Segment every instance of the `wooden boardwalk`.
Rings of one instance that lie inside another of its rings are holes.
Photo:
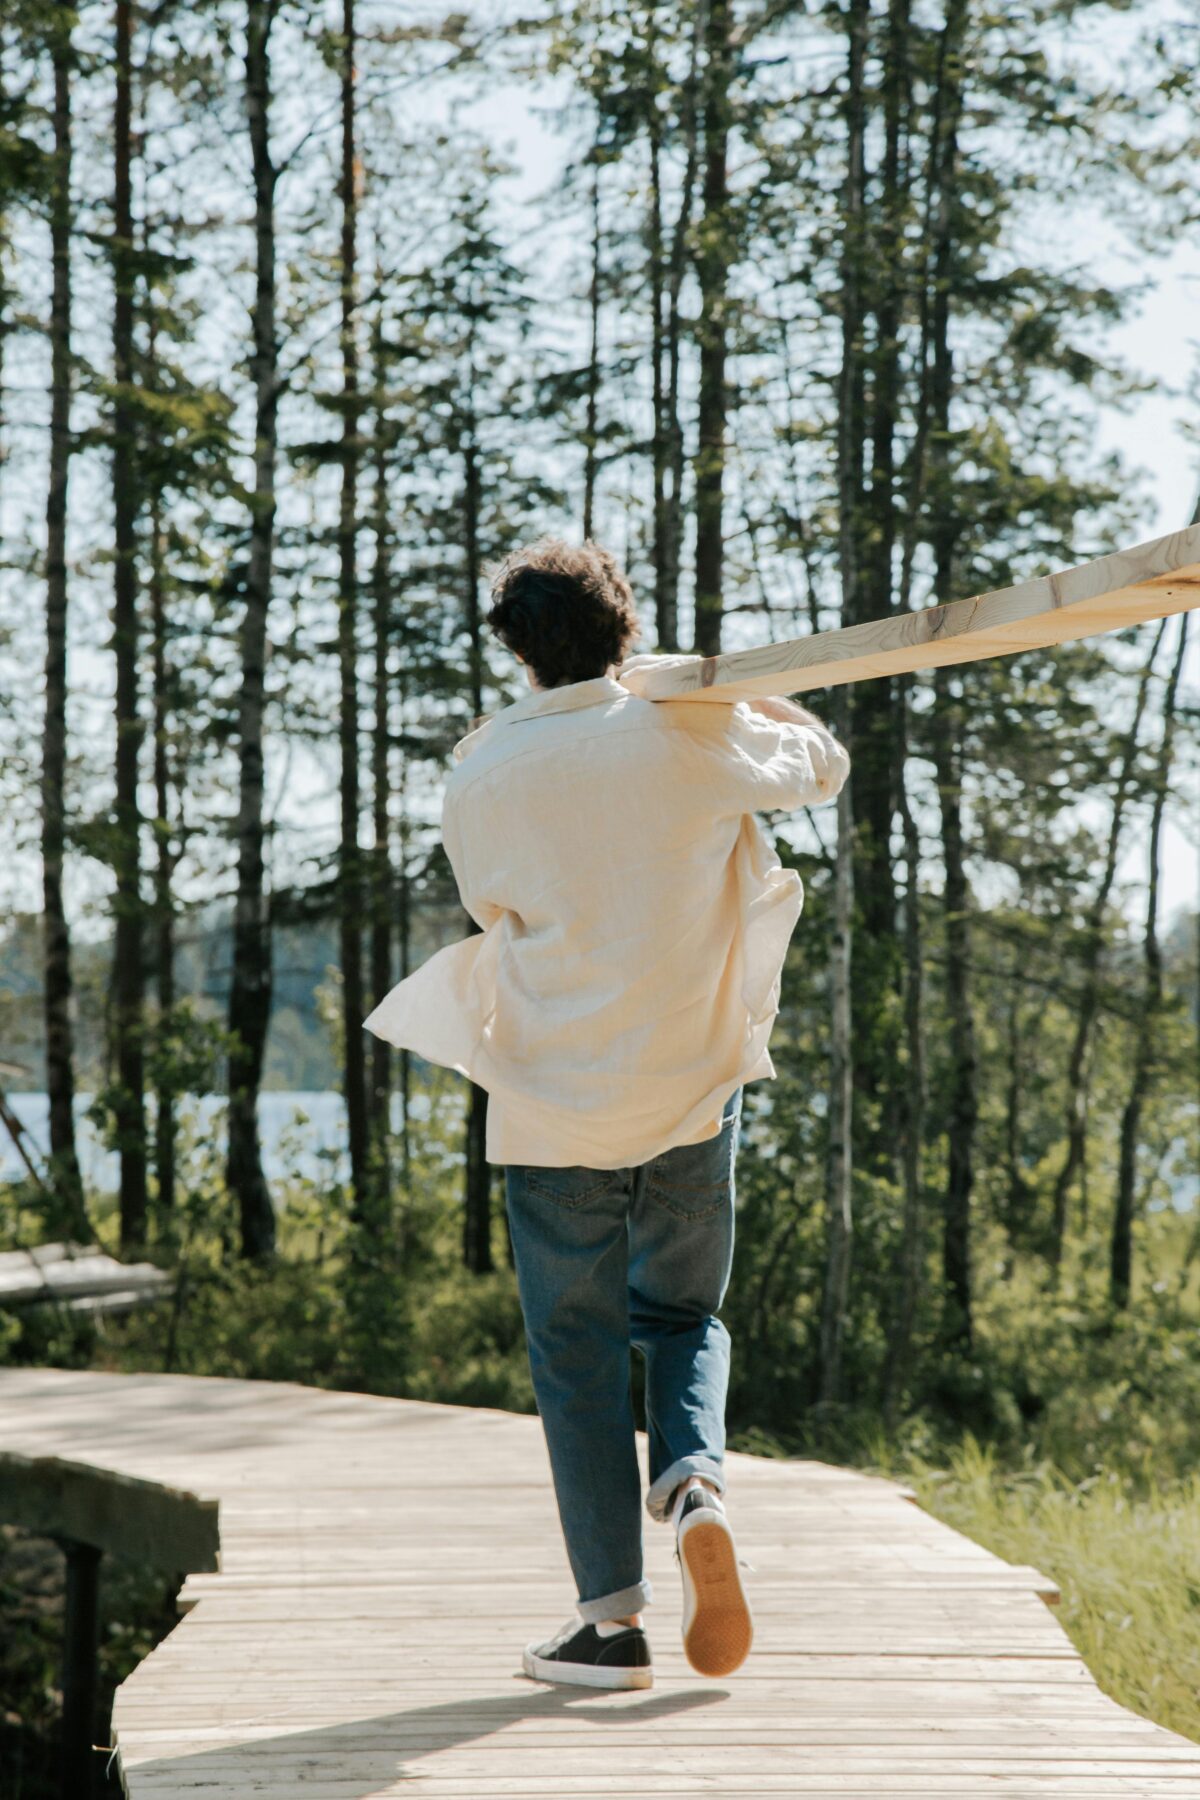
[[[711,1682],[690,1671],[678,1645],[679,1592],[669,1530],[646,1521],[647,1567],[657,1595],[646,1615],[657,1669],[654,1689],[617,1695],[541,1686],[520,1675],[520,1645],[559,1626],[574,1599],[538,1419],[238,1379],[0,1369],[0,1451],[69,1459],[219,1500],[220,1572],[189,1575],[180,1598],[186,1616],[117,1692],[113,1736],[131,1800],[364,1799],[419,1794],[452,1800],[639,1800],[643,1796],[890,1796],[1198,1800],[1200,1746],[1143,1719],[1101,1694],[1053,1614],[1054,1587],[1033,1569],[1009,1565],[927,1514],[898,1485],[820,1462],[729,1457],[730,1502],[756,1622],[756,1647],[741,1671]]]

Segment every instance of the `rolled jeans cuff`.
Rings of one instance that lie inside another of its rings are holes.
[[[668,1507],[671,1496],[679,1484],[694,1475],[710,1481],[722,1497],[726,1490],[726,1479],[722,1465],[707,1454],[690,1454],[671,1464],[650,1487],[646,1494],[645,1503],[650,1517],[658,1522],[666,1522],[669,1517]]]
[[[577,1611],[584,1622],[594,1624],[612,1619],[623,1618],[638,1612],[653,1600],[652,1586],[647,1578],[639,1582],[591,1600],[577,1602]]]

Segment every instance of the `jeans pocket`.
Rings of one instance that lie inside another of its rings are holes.
[[[568,1166],[559,1168],[524,1166],[522,1178],[529,1191],[568,1209],[575,1209],[586,1204],[604,1191],[614,1179],[614,1171],[600,1171],[581,1166]]]
[[[736,1117],[726,1121],[720,1133],[700,1143],[675,1147],[654,1160],[648,1172],[646,1187],[649,1196],[677,1217],[696,1220],[713,1216],[732,1205],[734,1186],[734,1165],[738,1134]]]

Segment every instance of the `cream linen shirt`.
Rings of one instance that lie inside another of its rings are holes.
[[[740,1084],[776,1074],[767,1044],[779,1006],[782,965],[804,899],[800,875],[784,868],[755,810],[791,811],[834,798],[847,777],[850,757],[826,729],[771,720],[739,701],[646,700],[608,674],[522,697],[458,740],[443,802],[442,837],[464,907],[483,931],[442,948],[386,995],[364,1023],[376,1036],[468,1076],[489,1092],[485,1152],[489,1163],[608,1169],[639,1165],[666,1150],[717,1135],[725,1101]],[[662,658],[640,656],[621,665],[623,674]]]

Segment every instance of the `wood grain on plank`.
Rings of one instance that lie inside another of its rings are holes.
[[[615,675],[637,695],[650,700],[683,699],[731,704],[741,697],[779,696],[1038,649],[1126,628],[1184,611],[1200,603],[1200,525],[1193,525],[1071,568],[987,593],[797,639],[711,656],[631,657]]]

